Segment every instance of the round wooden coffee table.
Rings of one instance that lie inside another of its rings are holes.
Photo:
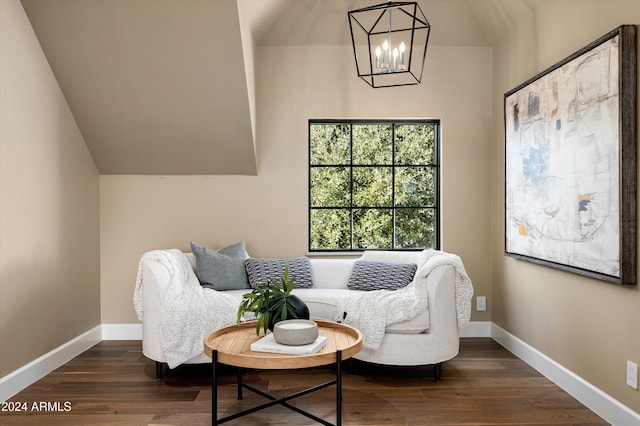
[[[291,404],[286,401],[336,384],[336,425],[341,425],[342,379],[342,361],[350,358],[358,353],[362,347],[362,334],[355,328],[339,323],[317,320],[319,335],[327,337],[327,342],[319,352],[309,355],[294,355],[259,352],[251,352],[251,344],[264,336],[256,336],[256,323],[252,321],[228,326],[212,332],[205,338],[204,351],[212,360],[212,424],[217,425],[277,404],[282,405],[325,425],[332,424]],[[242,382],[241,368],[266,369],[297,369],[336,364],[336,379],[278,399]],[[238,367],[238,399],[242,399],[242,389],[246,388],[270,400],[266,403],[223,418],[217,419],[217,363]]]

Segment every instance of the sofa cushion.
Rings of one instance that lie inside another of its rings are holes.
[[[348,288],[354,290],[396,290],[407,286],[413,279],[418,266],[413,263],[394,263],[363,260],[359,260],[355,262],[348,284]]]
[[[426,311],[414,318],[410,320],[388,325],[385,329],[385,333],[394,334],[416,334],[423,333],[428,331],[430,326],[429,312],[427,309]]]
[[[347,289],[347,283],[353,269],[354,260],[350,259],[346,260],[340,258],[336,259],[332,258],[312,258],[310,260],[312,270],[313,288],[324,288]]]
[[[321,319],[333,321],[336,313],[336,309],[339,301],[347,296],[354,294],[354,291],[346,289],[329,289],[315,288],[316,287],[308,289],[294,289],[293,294],[302,299],[307,305],[309,309],[311,318]]]
[[[201,285],[205,287],[217,290],[223,290],[244,289],[249,288],[249,284],[244,264],[245,259],[248,257],[243,241],[223,248],[219,250],[215,250],[203,247],[191,241],[191,248],[196,260],[196,273]]]
[[[308,258],[304,257],[298,257],[296,258],[272,259],[263,259],[249,258],[245,260],[245,265],[251,287],[256,287],[256,286],[268,283],[268,279],[272,278],[280,281],[283,275],[285,268],[288,266],[289,276],[295,278],[295,288],[309,288],[313,286],[310,262]]]
[[[315,288],[311,289],[294,289],[293,293],[304,301],[309,308],[311,319],[321,319],[331,321],[335,321],[336,309],[339,301],[344,298],[359,292],[358,290],[338,289],[328,289]],[[422,333],[428,330],[430,326],[429,313],[428,308],[425,312],[410,320],[390,325],[386,327],[385,332],[399,334],[415,334]]]

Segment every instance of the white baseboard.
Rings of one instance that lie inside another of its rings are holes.
[[[92,329],[51,351],[7,375],[0,379],[0,401],[4,402],[27,387],[61,366],[101,341],[102,337],[101,326],[97,326]]]
[[[142,340],[142,324],[138,323],[132,324],[102,324],[102,340]]]
[[[471,321],[468,327],[463,328],[459,329],[459,333],[460,337],[491,337],[491,327],[492,323],[489,321]]]
[[[561,388],[612,425],[640,426],[640,415],[590,383],[536,349],[500,327],[491,323],[491,337],[496,341]]]

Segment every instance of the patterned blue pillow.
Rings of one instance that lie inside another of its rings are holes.
[[[311,288],[313,284],[312,279],[311,267],[309,259],[305,257],[298,257],[296,258],[274,259],[262,259],[250,258],[245,260],[245,266],[251,287],[267,283],[269,278],[272,278],[280,281],[287,266],[289,271],[289,277],[295,277],[295,288]]]
[[[347,285],[349,289],[358,290],[378,290],[382,289],[389,290],[396,290],[405,287],[413,281],[417,268],[417,264],[404,264],[361,260],[357,260],[355,264]]]

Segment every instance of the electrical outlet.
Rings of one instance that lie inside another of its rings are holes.
[[[627,361],[627,368],[626,381],[627,385],[637,390],[638,388],[638,366],[634,363],[630,361]]]
[[[479,311],[486,311],[486,297],[484,296],[478,296],[476,302],[476,310]]]

